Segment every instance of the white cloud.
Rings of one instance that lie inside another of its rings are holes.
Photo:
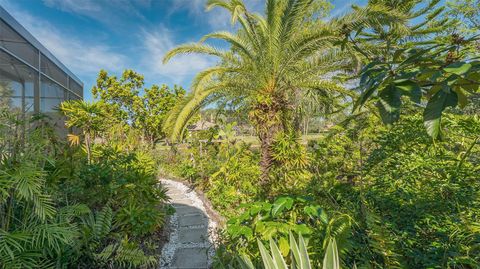
[[[171,49],[178,45],[169,31],[165,29],[160,29],[160,30],[153,32],[144,31],[143,36],[145,53],[142,60],[141,69],[145,70],[146,74],[153,77],[160,76],[165,79],[174,83],[186,83],[198,72],[214,64],[216,60],[211,57],[195,54],[175,56],[171,61],[166,64],[162,62],[164,55]]]
[[[105,24],[114,26],[125,22],[124,20],[126,15],[133,16],[138,19],[146,20],[142,14],[141,8],[148,8],[151,6],[152,0],[43,0],[44,4],[49,7],[91,18],[92,19],[99,21]]]
[[[101,9],[101,7],[97,1],[86,0],[82,1],[70,0],[44,0],[44,4],[50,7],[54,7],[61,10],[65,11],[78,13],[81,14],[87,14],[93,12],[99,12]]]

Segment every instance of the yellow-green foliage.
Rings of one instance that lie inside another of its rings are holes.
[[[260,191],[258,185],[254,179],[258,178],[260,175],[257,156],[249,150],[248,146],[242,145],[236,145],[234,149],[229,152],[227,157],[218,170],[210,176],[206,193],[209,199],[218,211],[227,217],[235,216],[238,212],[237,207],[243,203],[253,202]]]

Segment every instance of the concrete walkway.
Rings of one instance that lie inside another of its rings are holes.
[[[162,184],[168,189],[167,193],[171,199],[171,203],[177,212],[171,217],[169,225],[170,234],[169,241],[162,250],[162,255],[160,263],[160,268],[183,269],[203,269],[211,267],[211,258],[214,252],[213,246],[214,232],[216,225],[207,215],[204,204],[195,192],[191,190],[184,184],[173,180],[161,179]]]

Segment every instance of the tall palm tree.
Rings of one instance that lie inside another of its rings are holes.
[[[318,18],[318,0],[266,0],[264,15],[250,13],[242,0],[208,0],[207,10],[217,6],[230,12],[232,23],[238,25],[238,29],[235,33],[223,31],[207,34],[197,43],[184,44],[172,50],[165,55],[164,62],[179,54],[199,53],[214,56],[219,59],[218,64],[199,73],[192,82],[190,95],[173,109],[166,121],[165,128],[173,141],[179,139],[188,120],[201,106],[220,98],[246,106],[249,113],[249,119],[254,126],[261,145],[261,184],[266,185],[269,180],[269,171],[272,164],[272,153],[271,146],[277,134],[289,128],[296,128],[292,122],[294,112],[299,100],[298,96],[303,90],[340,93],[345,92],[343,88],[327,78],[330,73],[337,70],[339,66],[345,64],[344,58],[332,43],[338,39],[335,30]],[[227,42],[231,47],[227,50],[223,50],[205,43],[208,39],[218,39]]]

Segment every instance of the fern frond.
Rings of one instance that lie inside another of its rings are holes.
[[[146,255],[139,247],[134,244],[123,239],[120,243],[111,244],[105,247],[99,254],[95,254],[96,259],[103,262],[105,264],[109,264],[113,268],[130,268],[151,267],[155,266],[158,262],[156,256],[150,256]]]

